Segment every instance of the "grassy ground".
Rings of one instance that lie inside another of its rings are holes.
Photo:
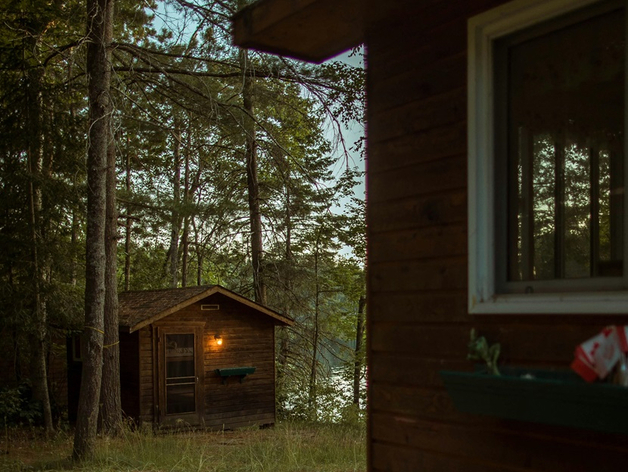
[[[122,438],[98,440],[97,453],[93,460],[75,465],[70,460],[73,437],[68,433],[59,433],[53,438],[45,440],[38,431],[26,430],[6,430],[0,442],[0,472],[37,471],[62,471],[69,470],[91,472],[135,471],[152,472],[255,472],[259,471],[288,472],[345,472],[366,470],[365,446],[366,442],[364,427],[341,425],[321,425],[283,422],[270,429],[253,429],[219,432],[180,431],[175,434],[153,434],[149,432],[127,431]]]

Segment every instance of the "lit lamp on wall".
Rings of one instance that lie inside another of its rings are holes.
[[[215,335],[214,338],[218,346],[221,346],[223,342],[222,337],[219,335]]]

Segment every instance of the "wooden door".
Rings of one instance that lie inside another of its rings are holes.
[[[202,326],[179,326],[175,327],[158,326],[158,376],[159,422],[165,425],[187,424],[192,425],[197,425],[201,423],[204,400],[203,395],[203,357]]]

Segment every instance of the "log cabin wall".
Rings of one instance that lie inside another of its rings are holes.
[[[540,315],[469,316],[467,309],[467,83],[467,18],[506,2],[486,0],[410,0],[366,1],[367,31],[368,160],[367,164],[369,267],[369,468],[374,471],[549,471],[615,471],[625,468],[628,451],[626,436],[569,428],[495,419],[456,412],[438,374],[439,370],[472,370],[466,359],[470,328],[474,327],[490,341],[502,343],[501,363],[534,367],[569,366],[575,346],[609,324],[626,324],[626,316]]]
[[[229,429],[243,426],[273,424],[275,420],[274,326],[273,319],[226,297],[217,294],[209,298],[189,306],[161,320],[157,323],[174,323],[178,326],[183,326],[187,323],[204,322],[203,338],[204,354],[204,401],[203,426]],[[140,361],[140,418],[142,424],[150,424],[156,421],[155,403],[158,396],[155,368],[156,357],[152,325],[139,330]],[[229,378],[224,385],[215,368],[255,366],[257,370],[241,383],[235,378]],[[221,309],[214,311],[201,311],[202,304],[218,304]],[[216,346],[214,335],[220,335],[223,340],[223,346]]]
[[[231,428],[258,424],[262,425],[273,424],[275,420],[274,322],[270,317],[263,315],[228,298],[218,294],[210,299],[210,303],[219,304],[221,310],[207,313],[204,338],[205,352],[205,422],[208,427]],[[220,368],[240,367],[251,366],[256,368],[255,373],[249,376],[241,383],[236,378],[229,378],[224,385],[221,379],[213,370]],[[214,334],[222,335],[223,346],[217,346],[213,341]]]

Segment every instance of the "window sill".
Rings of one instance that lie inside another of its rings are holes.
[[[494,295],[487,300],[483,300],[473,296],[469,301],[469,313],[474,314],[606,314],[628,314],[628,292],[624,291],[610,292],[571,292],[544,294],[506,294]]]
[[[502,368],[502,376],[496,376],[483,372],[461,372],[441,371],[440,375],[456,408],[462,412],[536,423],[553,424],[613,433],[628,434],[628,388],[615,385],[598,383],[588,384],[571,371],[547,371]],[[523,374],[532,374],[535,378],[523,378]]]

